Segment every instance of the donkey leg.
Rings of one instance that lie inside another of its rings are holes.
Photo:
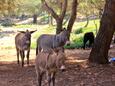
[[[91,48],[92,42],[93,41],[89,40],[89,48]]]
[[[16,48],[17,54],[17,62],[19,65],[19,55],[20,51],[17,49]]]
[[[88,41],[87,38],[84,38],[83,43],[83,49],[85,49],[86,43]]]
[[[42,81],[43,73],[39,73],[38,71],[37,76],[38,84],[36,85],[41,86],[42,85]]]
[[[38,53],[41,52],[42,49],[40,43],[38,47],[38,43],[37,42],[36,53],[36,57]]]
[[[38,45],[36,48],[36,57],[38,53]]]
[[[90,39],[89,42],[89,47],[91,48],[94,42],[94,39]]]
[[[83,49],[85,49],[85,44],[87,43],[83,43]]]
[[[64,47],[62,47],[62,52],[65,52]]]
[[[51,80],[51,73],[47,72],[47,76],[48,82],[48,86],[50,86]]]
[[[27,52],[27,63],[29,67],[29,58],[30,48]]]
[[[36,57],[38,53],[38,47],[36,47]]]
[[[24,58],[25,56],[24,51],[20,51],[21,58],[22,62],[22,68],[24,65]]]
[[[55,86],[55,72],[53,72],[51,76],[52,84],[52,86]]]

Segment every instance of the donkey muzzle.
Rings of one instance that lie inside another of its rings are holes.
[[[65,45],[69,46],[71,43],[70,41],[66,41]]]
[[[60,69],[62,72],[66,70],[65,64],[64,66],[63,64],[60,68]]]
[[[30,44],[30,41],[26,41],[26,44]]]

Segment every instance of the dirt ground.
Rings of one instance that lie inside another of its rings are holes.
[[[56,86],[115,86],[115,66],[111,65],[103,65],[87,64],[87,60],[91,50],[87,49],[85,50],[81,49],[77,49],[67,50],[66,48],[65,52],[67,57],[66,64],[66,71],[64,72],[59,71],[56,76]],[[25,60],[25,64],[23,68],[22,69],[21,65],[18,65],[16,61],[17,60],[16,55],[16,53],[14,43],[14,37],[16,33],[6,30],[7,31],[7,36],[3,36],[6,34],[5,30],[3,34],[3,31],[2,34],[0,38],[1,42],[0,40],[0,86],[36,86],[37,83],[36,78],[36,74],[34,65],[35,53],[35,49],[31,49],[30,56],[30,64],[28,67],[26,64],[26,57]],[[109,56],[114,57],[115,57],[115,44],[109,51]],[[43,80],[43,85],[46,86],[47,86],[46,76]],[[12,45],[12,47],[8,47],[4,48],[3,46],[10,46],[8,45]],[[12,28],[8,29],[11,30],[11,29]]]
[[[66,64],[67,70],[64,72],[59,71],[57,74],[56,79],[56,86],[115,86],[115,66],[107,65],[94,65],[92,66],[87,64],[87,60],[90,52],[90,50],[75,49],[73,50],[68,50],[64,51],[66,52],[67,59]],[[19,66],[16,61],[16,53],[15,49],[1,49],[0,52],[0,86],[36,86],[37,83],[36,78],[35,68],[34,67],[35,51],[33,48],[31,51],[30,60],[30,64],[28,67],[26,64],[26,57],[25,60],[25,65],[23,69],[20,64]],[[111,49],[110,49],[109,53],[111,56],[115,56],[115,48]],[[44,86],[47,86],[47,81],[46,83],[45,76],[43,82]]]

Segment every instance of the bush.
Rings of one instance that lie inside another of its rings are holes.
[[[67,45],[63,47],[67,49],[82,48],[83,44],[83,36],[78,36],[76,37],[72,40],[70,45],[68,47]]]
[[[2,25],[3,26],[9,26],[16,25],[10,20],[12,19],[6,19],[2,20],[1,26]]]
[[[83,32],[83,29],[82,31],[83,28],[80,28],[76,30],[75,33],[75,34],[79,34]]]

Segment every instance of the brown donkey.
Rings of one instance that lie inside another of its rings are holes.
[[[29,66],[29,55],[30,51],[31,39],[31,34],[37,30],[33,31],[29,31],[27,30],[25,31],[18,31],[21,33],[18,33],[15,37],[15,43],[17,54],[17,62],[19,65],[19,54],[20,54],[22,62],[22,68],[24,65],[24,60],[25,54],[25,50],[27,50],[27,63]]]
[[[58,54],[54,52],[50,52],[50,53],[43,51],[41,53],[40,51],[36,57],[35,62],[35,67],[37,75],[38,85],[38,86],[42,86],[41,83],[42,85],[41,81],[42,83],[42,78],[44,73],[46,73],[48,81],[48,86],[50,86],[52,81],[52,85],[53,86],[55,86],[55,75],[58,69],[59,71],[59,69],[64,70],[65,68],[65,58],[66,60],[65,54],[61,51],[58,52]]]

